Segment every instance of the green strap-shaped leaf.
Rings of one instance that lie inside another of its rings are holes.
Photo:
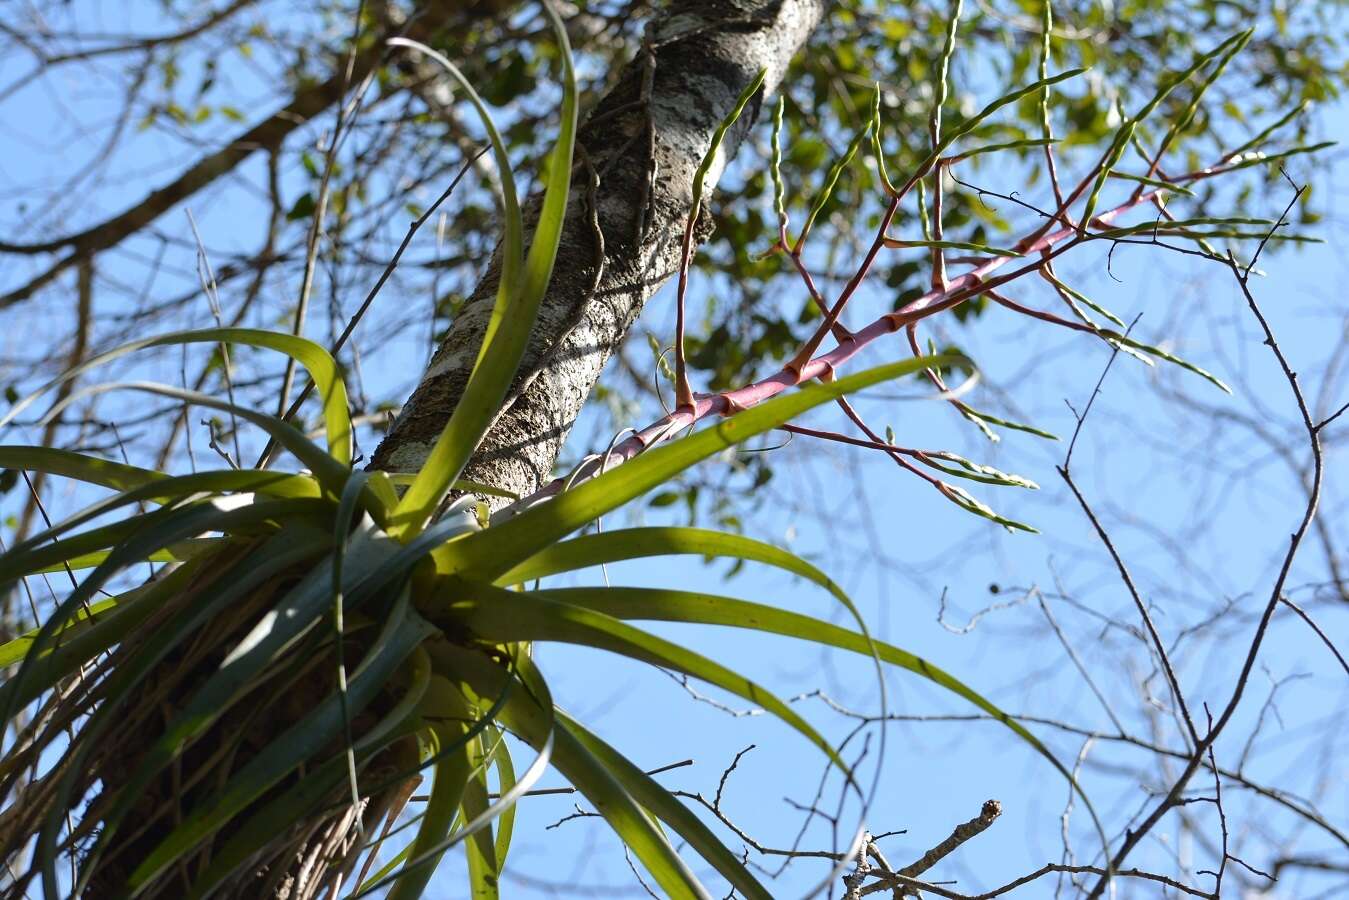
[[[712,900],[712,896],[700,882],[641,805],[625,788],[612,771],[586,749],[568,730],[559,728],[553,752],[554,764],[590,802],[624,843],[630,848],[652,876],[664,896],[677,900]]]
[[[185,702],[146,751],[110,811],[91,855],[101,851],[115,832],[117,822],[127,814],[141,790],[194,740],[204,733],[245,694],[256,678],[309,631],[329,607],[333,595],[331,563],[324,561],[310,570],[307,576],[275,602],[272,607],[228,653],[215,672]],[[381,535],[367,521],[347,550],[350,569],[344,591],[355,606],[355,588],[364,573],[399,549],[397,544]]]
[[[24,409],[45,393],[89,370],[137,351],[153,347],[205,342],[242,344],[279,351],[294,359],[306,368],[316,387],[323,406],[327,441],[332,458],[345,467],[350,467],[352,434],[346,390],[336,363],[326,349],[307,339],[289,334],[258,329],[221,327],[208,329],[174,332],[127,343],[80,363],[13,406],[0,420],[0,428],[9,423]]]
[[[320,813],[341,808],[346,802],[331,803],[332,797],[347,776],[347,762],[343,755],[337,755],[326,761],[309,768],[304,778],[266,803],[246,820],[224,846],[213,850],[211,867],[195,881],[203,895],[256,856],[257,852],[267,845],[274,834],[288,830]],[[405,703],[401,700],[381,721],[357,738],[354,749],[361,768],[376,755],[395,742],[425,729],[427,724],[418,716],[409,717]],[[502,697],[459,738],[442,742],[436,754],[416,769],[392,774],[389,778],[373,784],[366,780],[362,790],[368,796],[377,795],[404,782],[418,772],[462,751],[467,740],[479,733],[504,706],[506,697]],[[388,884],[396,878],[384,878],[408,858],[406,849],[361,886],[357,897]],[[438,685],[448,685],[442,677],[432,674],[418,701],[418,709],[428,704],[443,704],[444,696]],[[194,894],[191,900],[200,900],[199,894]],[[410,690],[404,699],[414,695]]]
[[[709,895],[645,810],[610,769],[588,751],[567,729],[555,727],[555,711],[543,677],[530,657],[521,657],[516,662],[523,685],[510,693],[510,699],[504,711],[504,721],[511,730],[542,754],[547,750],[551,764],[584,795],[651,874],[665,897],[705,900]],[[501,692],[507,673],[481,655],[459,651],[454,653],[459,675],[485,695]]]
[[[914,358],[881,366],[828,383],[812,383],[728,417],[692,435],[651,450],[502,523],[444,546],[435,555],[442,571],[459,572],[476,580],[494,580],[520,560],[528,558],[571,532],[650,489],[667,482],[671,477],[715,453],[776,427],[814,407],[850,393],[927,368],[969,362],[964,356],[948,355]]]
[[[514,592],[483,585],[465,586],[474,596],[452,601],[445,610],[457,621],[461,620],[479,637],[493,642],[554,641],[595,647],[658,666],[679,671],[713,685],[761,707],[789,725],[824,753],[850,779],[850,770],[832,746],[817,731],[774,694],[752,680],[700,654],[633,627],[606,613],[552,599],[553,592]]]
[[[385,688],[390,677],[424,639],[435,633],[435,628],[411,610],[406,588],[392,608],[381,632],[353,676],[345,696],[336,692],[327,696],[314,709],[281,734],[229,778],[218,793],[187,811],[184,818],[136,867],[128,882],[134,896],[201,842],[220,829],[278,781],[313,759],[329,741],[343,733],[348,705],[353,712],[363,709]],[[421,680],[414,675],[413,685],[420,683],[423,690],[430,675],[429,662],[423,662]]]
[[[363,564],[348,574],[354,586],[345,588],[348,608],[364,601],[371,592],[410,572],[415,566],[432,553],[433,549],[459,536],[476,531],[476,524],[468,524],[457,516],[449,516],[435,523],[408,543],[400,546],[395,542],[391,542],[396,549],[372,564]]]
[[[137,517],[94,528],[42,546],[11,551],[0,558],[0,584],[5,584],[14,579],[45,571],[59,571],[72,561],[78,561],[101,551],[105,561],[110,553],[106,548],[111,548],[185,507],[181,506],[173,510],[161,510],[149,511]],[[161,550],[146,553],[146,558]],[[206,506],[200,503],[191,505]]]
[[[446,756],[435,767],[433,786],[416,837],[407,849],[409,858],[422,857],[450,833],[470,780],[473,764],[468,750],[469,740],[459,752]],[[403,872],[388,895],[391,900],[412,900],[421,896],[435,872],[440,855],[432,855],[431,860]],[[462,738],[463,728],[456,728],[453,736]]]
[[[76,557],[81,554],[112,545],[88,539],[66,545],[71,552],[67,555],[55,554],[49,549],[52,541],[84,524],[109,514],[123,507],[146,501],[167,502],[238,489],[289,498],[317,498],[320,492],[317,483],[310,477],[273,472],[220,470],[166,478],[96,502],[59,523],[15,544],[0,556],[0,587],[12,579],[39,570],[44,566]],[[105,535],[123,535],[134,529],[134,520],[103,527]],[[141,516],[140,521],[157,514],[153,512]],[[99,529],[91,529],[87,534],[95,533]]]
[[[82,532],[76,535],[0,559],[0,581],[37,574],[95,567],[110,556],[114,547],[156,522],[161,521],[170,513],[166,510],[157,510]],[[190,538],[147,554],[143,561],[157,562],[182,560],[221,541],[217,538]],[[239,524],[233,534],[240,534],[256,530],[273,530],[279,523],[268,518]],[[325,502],[310,502],[294,507],[297,516],[321,516],[330,510]],[[238,505],[216,498],[210,498],[199,502],[175,507],[178,511],[193,506],[211,507],[223,512]],[[293,498],[314,500],[318,498]]]
[[[551,279],[568,205],[578,115],[576,78],[567,30],[550,3],[544,1],[541,6],[556,40],[561,72],[562,101],[559,111],[559,134],[549,159],[548,172],[540,214],[524,264],[522,287],[525,298],[542,297]],[[483,353],[498,352],[487,346]],[[523,314],[527,308],[510,312]]]
[[[691,554],[729,558],[764,563],[800,576],[824,588],[847,605],[852,606],[843,590],[818,568],[794,554],[774,545],[743,536],[707,529],[659,526],[633,528],[589,534],[549,546],[499,577],[496,582],[501,585],[519,584],[558,573],[627,560],[657,556]]]
[[[497,415],[517,371],[550,279],[563,227],[570,188],[577,115],[575,75],[565,29],[548,3],[542,4],[559,45],[563,91],[559,137],[551,155],[543,201],[529,252],[518,279],[512,267],[519,265],[522,227],[518,207],[506,211],[506,234],[502,249],[503,268],[497,297],[476,364],[450,418],[394,513],[391,533],[403,539],[420,532],[438,508]],[[501,145],[484,106],[456,68],[443,57],[428,50],[445,66],[471,96],[488,129],[495,149]],[[504,187],[509,181],[509,161],[501,149],[497,157]]]
[[[668,825],[735,888],[751,900],[771,900],[772,894],[764,888],[733,852],[690,810],[681,801],[620,753],[566,714],[558,713],[561,726],[605,768],[639,804]]]
[[[0,447],[0,468],[38,471],[50,475],[71,478],[87,483],[122,491],[132,489],[168,477],[165,473],[141,468],[72,451],[50,447],[13,445]]]
[[[64,626],[52,629],[52,648],[34,653],[36,669],[31,676],[37,683],[52,682],[75,670],[83,663],[117,643],[146,618],[161,603],[182,589],[206,560],[198,560],[196,564],[185,565],[161,579],[121,595],[89,605],[87,614],[83,608],[76,610]],[[44,626],[38,626],[0,647],[0,670],[22,661],[30,652]],[[7,689],[0,685],[0,697]],[[41,671],[45,667],[51,667],[50,672]]]
[[[84,759],[98,748],[100,733],[117,724],[121,714],[121,703],[135,700],[138,686],[172,650],[221,610],[251,595],[261,584],[322,551],[327,544],[326,536],[307,528],[293,527],[259,546],[251,547],[220,572],[217,579],[204,587],[191,605],[155,631],[122,666],[117,669],[102,688],[103,702],[82,729],[82,738],[71,767],[72,772],[82,771]],[[165,603],[181,597],[180,592],[200,569],[189,564],[163,581],[169,588],[162,598]],[[85,871],[93,870],[96,854],[92,851],[85,859]],[[145,610],[146,616],[156,608],[161,597],[156,596],[156,603]],[[109,623],[127,628],[118,617]],[[52,655],[57,656],[67,649],[63,646]],[[187,574],[189,578],[178,579],[179,571]],[[60,789],[65,792],[69,786],[63,781]],[[144,619],[140,614],[131,626]]]
[[[860,635],[828,622],[766,605],[721,596],[674,590],[634,588],[596,587],[548,590],[512,595],[533,598],[588,611],[608,617],[726,626],[791,637],[870,656],[869,643]],[[969,702],[1009,728],[1065,776],[1090,809],[1090,802],[1069,771],[1043,743],[1012,717],[955,677],[921,657],[884,642],[873,643],[884,661],[919,675]]]
[[[522,720],[539,755],[509,789],[503,787],[500,797],[450,835],[404,862],[399,872],[363,885],[352,900],[369,895],[395,880],[404,879],[421,867],[434,864],[445,851],[489,826],[491,822],[508,810],[538,781],[551,761],[555,737],[554,708],[547,685],[527,657],[519,653],[511,661],[513,678],[499,665],[479,653],[439,642],[435,646],[437,670],[449,670],[457,683],[468,683],[479,692],[480,698],[496,695],[491,711],[474,724],[468,739],[483,731],[498,709],[507,714],[513,707],[524,710]],[[518,695],[523,695],[527,702],[521,705]]]
[[[55,629],[58,643],[62,644],[72,636],[86,633],[96,625],[105,625],[120,604],[125,604],[123,611],[136,599],[144,596],[144,589],[138,589],[91,605],[86,609],[78,610],[67,623]],[[41,627],[36,626],[0,646],[0,670],[17,663],[26,655]]]
[[[519,284],[525,256],[523,224],[511,162],[494,120],[477,91],[459,68],[444,55],[424,44],[404,37],[395,37],[388,41],[389,45],[407,47],[430,58],[443,68],[468,99],[485,131],[492,149],[500,186],[503,217],[503,239],[501,247],[501,272],[496,299],[477,360],[478,365],[485,356],[492,338],[500,327]]]
[[[155,552],[146,557],[147,562],[184,562],[223,543],[228,539],[220,538],[197,538],[184,541]],[[31,574],[49,574],[63,571],[67,568],[74,570],[93,568],[106,559],[111,551],[100,550],[65,559],[35,571]]]
[[[493,725],[486,728],[486,735],[495,736],[499,750],[494,754],[492,762],[496,769],[498,778],[499,793],[507,793],[518,783],[509,749],[504,744],[504,733]],[[504,868],[513,837],[516,808],[513,804],[501,814],[497,830],[494,851],[498,866]]]
[[[107,560],[91,572],[60,604],[44,624],[14,678],[0,689],[0,722],[7,722],[30,691],[41,686],[27,677],[29,670],[53,639],[54,633],[113,576],[164,546],[209,530],[232,531],[237,525],[264,520],[269,517],[299,514],[316,501],[291,500],[256,503],[224,512],[204,504],[171,511],[165,518],[138,532],[117,547]],[[38,835],[35,854],[40,863],[44,892],[55,897],[56,886],[55,863],[57,839],[64,822],[63,811],[69,809],[78,775],[85,768],[79,761],[97,746],[96,741],[80,741],[72,763],[57,783],[54,801]],[[77,884],[71,893],[78,895],[83,889],[83,884]],[[88,863],[84,873],[91,873],[95,867]],[[100,834],[100,840],[110,835],[110,830]]]
[[[345,653],[345,597],[341,589],[347,540],[355,524],[362,500],[366,496],[369,474],[361,471],[354,471],[343,489],[334,522],[332,563],[333,613],[333,630],[338,690],[342,699],[344,727],[343,744],[348,763],[348,773],[352,805],[356,806],[360,801],[352,739],[350,710],[346,708],[347,682],[348,676]],[[370,490],[369,496],[376,499],[377,493]]]
[[[480,482],[464,479],[458,479],[451,484],[451,489],[455,491],[493,496],[511,500],[520,500],[519,494]],[[383,476],[389,479],[390,483],[397,486],[406,487],[411,485],[415,481],[417,473],[389,473],[377,472],[371,476]]]
[[[467,865],[470,896],[474,900],[499,900],[499,887],[502,867],[497,855],[493,830],[490,825],[478,830],[463,841]],[[462,808],[465,821],[470,821],[484,814],[490,806],[487,775],[492,754],[483,747],[484,736],[480,736],[469,744],[471,764],[475,770],[465,787],[462,798]]]
[[[0,722],[8,722],[15,711],[52,686],[61,675],[51,668],[61,656],[47,654],[62,630],[108,581],[124,569],[138,563],[167,544],[175,543],[188,536],[211,530],[230,530],[276,516],[293,515],[311,510],[316,501],[286,500],[253,504],[236,510],[224,511],[202,505],[174,511],[134,534],[118,547],[57,605],[33,637],[14,676],[0,686]]]
[[[438,693],[438,704],[450,704],[449,708],[442,711],[445,720],[437,724],[431,729],[437,741],[432,790],[413,841],[406,849],[405,858],[427,858],[420,866],[402,871],[389,894],[389,900],[413,900],[421,896],[435,872],[441,855],[430,852],[450,834],[473,768],[469,747],[476,736],[470,737],[468,733],[473,717],[466,703],[458,692],[447,686]]]
[[[74,391],[60,403],[54,405],[46,415],[51,418],[68,406],[88,396],[121,390],[131,390],[173,398],[198,406],[220,410],[247,421],[263,430],[313,472],[320,482],[334,495],[339,494],[350,470],[350,465],[330,455],[315,445],[298,429],[277,417],[257,412],[201,393],[153,382],[113,382],[95,385]]]
[[[579,587],[541,590],[518,595],[582,609],[616,618],[692,623],[740,628],[792,637],[867,655],[867,643],[862,635],[828,622],[768,605],[716,595],[668,589],[611,587]],[[1053,759],[1046,748],[1017,722],[960,680],[916,655],[884,642],[876,641],[877,650],[885,662],[918,674],[968,701],[1011,728],[1038,751]]]
[[[550,546],[498,579],[498,584],[504,585],[521,583],[561,572],[625,560],[657,556],[695,554],[763,563],[804,578],[828,591],[853,619],[865,643],[872,639],[863,616],[847,593],[821,570],[798,556],[774,545],[743,536],[703,529],[680,527],[644,527],[591,534]],[[882,710],[887,704],[884,675],[879,656],[873,653]]]

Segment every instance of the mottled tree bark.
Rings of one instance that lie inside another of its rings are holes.
[[[463,476],[527,496],[549,479],[558,452],[608,358],[642,310],[644,303],[678,269],[682,234],[692,203],[692,180],[718,126],[760,69],[766,69],[765,91],[771,93],[825,11],[824,0],[701,0],[673,4],[648,32],[648,46],[626,68],[616,86],[590,115],[580,132],[572,198],[553,277],[518,375],[498,418]],[[450,416],[470,374],[495,297],[499,275],[499,259],[494,259],[433,358],[426,374],[374,455],[372,467],[389,471],[417,471]],[[764,101],[761,93],[726,137],[722,152],[731,157]],[[603,239],[602,262],[586,196],[590,175],[586,158],[599,178],[595,207]],[[710,172],[710,188],[722,171],[721,161]],[[538,203],[529,203],[525,212],[528,227]]]

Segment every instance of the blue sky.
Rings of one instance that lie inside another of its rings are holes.
[[[862,450],[798,439],[774,455],[777,471],[745,529],[812,559],[848,589],[878,637],[923,655],[1009,710],[1107,729],[1112,711],[1142,736],[1154,729],[1175,746],[1163,703],[1139,702],[1147,662],[1134,637],[1103,620],[1137,621],[1130,600],[1055,471],[1065,446],[1011,433],[995,446],[911,384],[872,392],[858,402],[866,417],[922,447],[949,449],[1034,479],[1042,490],[981,489],[979,497],[1043,533],[1010,535],[957,509],[921,483]],[[1117,249],[1087,247],[1062,262],[1059,274],[1136,325],[1142,339],[1162,342],[1234,384],[1231,398],[1176,368],[1150,372],[1131,359],[1117,359],[1074,454],[1081,486],[1107,524],[1169,640],[1231,601],[1233,613],[1213,641],[1182,643],[1175,656],[1192,705],[1223,705],[1252,624],[1247,614],[1262,607],[1301,501],[1292,469],[1240,422],[1248,416],[1276,436],[1297,437],[1289,392],[1228,273],[1213,264],[1135,246]],[[727,809],[741,827],[767,847],[792,843],[825,760],[764,714],[735,715],[699,700],[666,675],[591,651],[545,647],[538,658],[561,703],[645,767],[695,760],[660,777],[669,786],[710,795],[738,750],[755,745],[727,781]],[[1066,782],[1024,744],[993,723],[925,721],[893,724],[867,822],[872,831],[908,830],[882,842],[891,860],[914,860],[992,797],[1003,803],[1003,819],[929,875],[959,880],[958,890],[993,887],[1058,858]],[[1349,821],[1342,719],[1348,699],[1343,673],[1301,622],[1279,616],[1242,710],[1216,749],[1219,761],[1312,798],[1333,822]],[[1294,179],[1309,179],[1324,220],[1308,229],[1327,243],[1266,256],[1253,289],[1323,414],[1349,399],[1349,383],[1323,369],[1345,337],[1346,156],[1337,147],[1321,169],[1290,165]],[[1081,408],[1110,354],[1100,343],[993,309],[970,328],[950,324],[941,336],[958,342],[983,368],[980,404],[1011,396],[1019,416],[1066,437],[1075,423],[1065,399]],[[546,797],[522,802],[510,867],[511,896],[641,896],[642,889],[605,827],[588,817],[545,828],[572,811],[573,798]],[[0,104],[0,181],[18,198],[54,184],[96,150],[89,136],[108,124],[100,86],[68,82],[22,91]],[[791,696],[821,690],[846,707],[876,711],[877,689],[867,664],[781,640],[671,627],[655,627]],[[723,566],[682,559],[610,567],[611,582],[723,592],[843,621],[827,594],[755,569],[726,580]],[[100,210],[67,196],[71,221],[91,221],[133,199],[197,153],[151,129],[133,136],[125,162],[99,184]],[[1148,756],[1097,741],[1085,759],[1081,783],[1113,829],[1145,801],[1128,766],[1165,780]],[[1167,819],[1137,854],[1138,866],[1193,871],[1212,866],[1213,810],[1201,803]],[[251,249],[253,204],[213,188],[190,204],[212,252]],[[372,396],[397,392],[426,348],[425,334],[407,334],[379,349],[363,345],[362,371]],[[971,712],[969,707],[904,672],[886,675],[890,712],[928,717]],[[47,301],[5,313],[0,345],[20,357],[26,330],[68,328],[68,292],[52,291]],[[1291,819],[1235,790],[1228,792],[1235,848],[1295,829]],[[1326,434],[1328,486],[1322,521],[1344,544],[1343,423]],[[1298,594],[1332,637],[1349,634],[1349,610],[1310,587]],[[249,111],[268,97],[264,70],[228,66],[237,107]],[[1292,189],[1253,173],[1249,215],[1278,216]],[[827,873],[817,861],[800,861],[777,882],[781,897],[802,895]],[[845,808],[838,836],[816,821],[802,838],[805,849],[828,849],[850,832],[860,813],[855,802]],[[843,739],[852,723],[816,698],[798,704],[832,738]],[[578,427],[568,451],[573,457],[605,443],[609,419],[594,415]],[[1294,872],[1268,898],[1310,898],[1334,884]],[[672,290],[652,300],[640,326],[663,336],[672,333]],[[1315,113],[1324,138],[1349,140],[1349,111],[1341,104]],[[1094,835],[1078,804],[1068,826],[1080,861],[1093,859]],[[1040,596],[1111,708],[1103,708],[1048,623]],[[1083,740],[1042,727],[1034,729],[1063,760],[1076,759]],[[1291,584],[1324,580],[1320,547],[1312,541]],[[638,507],[605,523],[685,521],[682,513]],[[108,277],[136,269],[150,242],[107,257]],[[176,243],[165,279],[191,285],[191,255]],[[868,349],[858,368],[907,354],[895,340]],[[439,896],[462,896],[458,859],[445,862]],[[967,176],[975,183],[1002,187],[1017,174],[984,167]],[[178,381],[178,358],[144,363],[146,376]],[[176,241],[187,235],[180,208],[158,223]],[[130,4],[123,30],[153,16],[152,4]],[[22,265],[0,258],[0,288],[23,276]],[[808,423],[841,430],[837,414],[824,409]],[[1313,836],[1300,850],[1346,856]],[[877,762],[879,733],[873,731],[863,770]],[[878,290],[859,298],[862,309],[889,302]],[[24,63],[0,60],[0,76],[14,77]],[[1080,152],[1063,163],[1079,173],[1091,157]],[[242,171],[258,184],[262,164],[255,158]],[[204,300],[191,314],[200,326],[210,319]],[[1046,305],[1038,288],[1012,296]],[[1126,884],[1119,896],[1159,896]],[[0,511],[12,514],[21,498],[11,492]],[[705,694],[742,712],[746,707],[709,690]],[[326,324],[319,320],[310,336],[326,341]],[[29,387],[20,370],[0,377]],[[1277,682],[1277,705],[1262,705]]]

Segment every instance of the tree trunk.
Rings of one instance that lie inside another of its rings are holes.
[[[692,179],[716,129],[747,84],[764,68],[769,91],[777,87],[790,61],[823,14],[823,0],[703,0],[678,4],[648,31],[648,43],[581,131],[575,197],[569,209],[556,269],[527,353],[504,408],[465,475],[521,494],[533,492],[549,475],[558,450],[607,359],[651,295],[677,269],[682,233],[691,207]],[[350,805],[340,801],[297,826],[277,834],[214,893],[214,897],[313,900],[339,884],[351,889],[361,832],[371,835],[407,796],[407,781]],[[216,766],[230,771],[292,723],[329,690],[328,673],[319,681],[298,673],[283,702],[233,708],[212,729],[244,729],[240,759],[215,760],[215,748],[226,744],[205,733],[179,765],[166,769],[140,800],[145,810],[111,846],[84,896],[93,900],[120,896],[131,870],[164,836],[180,798],[179,769],[209,777]],[[471,369],[496,289],[498,270],[494,261],[438,353],[425,377],[376,455],[375,468],[416,470],[447,420]],[[177,706],[175,699],[188,696],[269,602],[269,591],[286,589],[292,573],[282,573],[231,613],[233,620],[212,623],[213,639],[186,645],[147,682],[165,702],[145,706],[146,717]],[[417,749],[411,737],[384,750],[361,777],[364,785],[382,784],[416,767]],[[181,896],[197,870],[185,864],[151,883],[142,895],[149,900]],[[147,721],[144,728],[131,728],[126,759],[139,758],[136,740],[152,740],[157,722]],[[725,153],[733,155],[762,99],[727,137]],[[302,668],[331,673],[327,660],[306,660]],[[587,200],[592,173],[599,175],[593,211]],[[103,788],[113,797],[119,786],[116,775],[105,777]],[[213,852],[228,835],[224,831],[199,854]],[[380,699],[366,712],[378,720]],[[174,615],[172,604],[156,614]]]
[[[765,92],[773,91],[824,12],[824,0],[701,0],[677,4],[648,30],[647,44],[581,128],[572,198],[552,280],[519,371],[498,419],[464,472],[464,477],[525,496],[549,480],[558,452],[610,354],[617,348],[649,297],[678,270],[682,235],[692,203],[692,180],[717,128],[759,69],[766,69]],[[432,360],[426,374],[374,455],[372,469],[417,472],[451,414],[472,369],[495,298],[500,257],[495,257]],[[723,160],[732,157],[764,101],[761,94],[725,137]],[[591,170],[599,176],[594,202],[603,245],[597,240],[587,198]],[[536,202],[525,205],[527,228],[538,210]],[[720,160],[708,175],[712,188],[723,168]],[[707,228],[699,228],[695,239],[706,239]]]

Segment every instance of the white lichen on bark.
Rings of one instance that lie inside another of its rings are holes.
[[[717,128],[748,83],[765,68],[765,93],[772,93],[824,12],[823,0],[701,0],[676,5],[651,31],[656,63],[649,106],[640,102],[644,60],[640,53],[582,127],[579,140],[600,176],[596,205],[606,254],[597,286],[596,244],[585,199],[586,170],[574,170],[573,192],[555,270],[517,378],[499,416],[463,476],[525,496],[549,479],[559,450],[607,360],[656,290],[677,272],[682,232],[691,206],[693,176]],[[417,471],[451,413],[472,368],[495,297],[499,271],[494,259],[440,346],[419,385],[374,456],[373,467],[391,471]],[[761,94],[725,138],[723,159],[714,166],[707,184],[711,188],[751,125],[764,98]],[[649,194],[649,221],[643,230],[641,200],[648,173],[647,115],[654,134],[655,179]],[[527,227],[538,204],[526,204]]]

